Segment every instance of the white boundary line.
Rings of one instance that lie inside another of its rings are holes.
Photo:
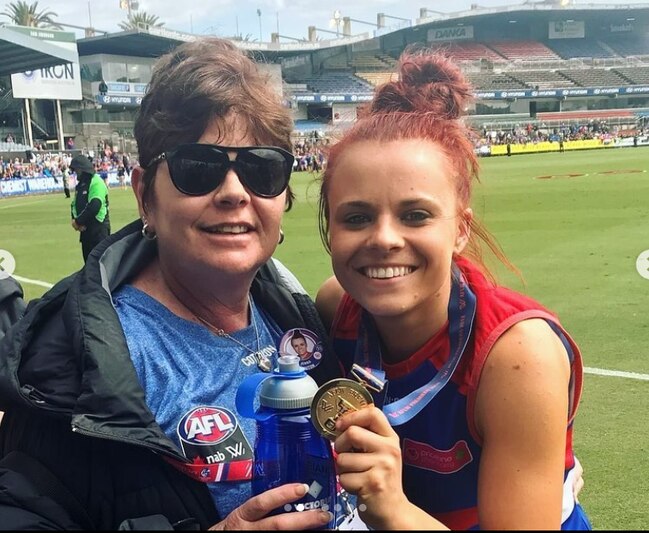
[[[633,372],[610,370],[595,368],[588,367],[584,367],[584,372],[590,374],[599,375],[609,377],[619,377],[640,380],[649,381],[649,374],[645,374]]]
[[[616,377],[640,380],[649,381],[649,374],[645,374],[633,372],[611,370],[589,367],[584,367],[584,373],[609,377]],[[28,279],[20,276],[14,275],[13,277],[18,281],[25,283],[36,285],[47,288],[53,287],[53,285],[44,281]]]
[[[7,209],[25,206],[26,205],[30,205],[44,202],[47,199],[39,199],[37,200],[29,201],[13,204],[0,206],[0,210],[3,209]]]
[[[47,288],[52,288],[53,284],[46,282],[38,280],[34,280],[27,278],[26,278],[16,275],[11,276],[18,281],[22,283],[26,283],[36,285]]]

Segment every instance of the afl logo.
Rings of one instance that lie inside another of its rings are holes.
[[[227,439],[232,436],[237,428],[237,422],[235,417],[231,412],[226,409],[214,407],[198,407],[185,415],[181,420],[178,426],[178,430],[181,441],[195,444],[196,445],[215,445]]]

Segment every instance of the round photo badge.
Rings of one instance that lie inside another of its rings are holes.
[[[282,337],[279,344],[279,355],[298,355],[300,367],[309,370],[316,367],[321,361],[323,350],[322,344],[315,333],[310,330],[303,328],[294,328],[286,332]]]

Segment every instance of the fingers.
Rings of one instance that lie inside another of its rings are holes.
[[[335,450],[339,453],[351,451],[361,451],[366,452],[379,451],[384,448],[399,448],[399,439],[384,415],[378,408],[372,406],[346,414],[337,422],[336,426],[342,433],[335,441]]]
[[[209,529],[216,530],[235,530],[239,529],[250,530],[300,530],[320,528],[326,525],[333,519],[333,515],[328,511],[316,510],[297,512],[289,512],[272,516],[266,516],[277,508],[282,508],[303,497],[308,490],[308,486],[304,484],[288,484],[270,490],[252,498],[232,512],[226,519]]]
[[[308,485],[304,484],[287,484],[267,491],[251,499],[238,508],[240,516],[244,521],[254,521],[259,520],[272,511],[303,497],[308,490]]]
[[[369,470],[373,467],[378,466],[378,462],[382,459],[377,454],[369,453],[353,453],[339,453],[336,458],[336,469],[338,474],[357,472],[364,472]]]
[[[264,525],[258,529],[271,530],[304,530],[320,528],[327,525],[333,519],[333,515],[329,511],[315,510],[309,511],[295,512],[282,514],[267,518],[257,524]]]
[[[584,481],[582,477],[576,479],[574,484],[573,486],[573,490],[574,498],[576,503],[579,503],[578,495],[584,486]]]
[[[578,495],[584,487],[583,468],[580,462],[576,456],[574,459],[575,460],[574,473],[573,492],[574,498],[576,503],[579,503]]]
[[[340,473],[339,476],[339,480],[341,487],[351,494],[357,495],[363,490],[366,480],[366,476],[362,473]]]
[[[371,405],[355,411],[352,411],[347,413],[338,420],[336,424],[336,429],[343,432],[351,426],[358,426],[363,427],[374,433],[387,437],[395,434],[390,425],[387,419],[380,409],[373,405]]]
[[[399,448],[391,445],[385,445],[374,453],[359,453],[355,452],[339,453],[336,458],[336,465],[341,486],[351,493],[356,494],[362,489],[374,493],[378,491],[387,490],[391,483],[400,486],[400,475],[402,468],[401,454]]]

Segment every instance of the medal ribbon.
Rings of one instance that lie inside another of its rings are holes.
[[[448,382],[456,369],[464,352],[472,331],[476,307],[476,298],[458,267],[454,265],[452,273],[452,283],[448,309],[449,325],[449,341],[450,347],[449,358],[430,381],[399,400],[383,406],[382,409],[392,426],[401,425],[409,421],[425,408]],[[369,314],[364,311],[359,325],[358,338],[354,361],[369,370],[379,378],[385,374],[381,369],[381,352],[378,333],[375,325]]]

